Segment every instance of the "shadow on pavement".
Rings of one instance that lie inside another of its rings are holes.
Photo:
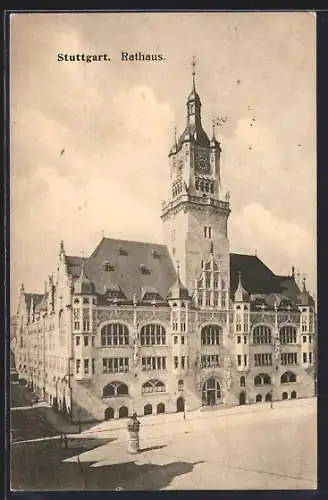
[[[90,467],[93,462],[62,462],[66,459],[79,453],[79,449],[62,449],[55,441],[47,441],[13,445],[11,452],[11,489],[18,491],[52,491],[75,490],[159,490],[167,487],[176,476],[191,473],[195,465],[202,462],[191,463],[179,461],[163,465],[151,464],[142,464],[138,465],[133,461],[118,464]],[[80,453],[105,444],[113,440],[105,439],[86,439]],[[147,449],[158,449],[164,446],[155,446]]]
[[[166,447],[168,445],[158,445],[149,447],[143,448],[141,448],[140,450],[141,454],[143,452],[147,452],[149,451],[161,449]]]

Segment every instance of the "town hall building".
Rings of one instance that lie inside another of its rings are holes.
[[[67,255],[63,241],[60,245],[56,272],[48,277],[43,294],[27,293],[22,284],[16,320],[15,336],[11,343],[20,382],[28,384],[42,398],[73,421],[100,420],[125,417],[136,411],[139,416],[221,406],[225,407],[314,396],[315,391],[316,351],[315,304],[303,281],[301,286],[296,280],[294,270],[288,275],[276,275],[257,256],[230,253],[227,229],[230,211],[229,194],[223,192],[221,180],[221,146],[215,135],[215,127],[210,139],[202,127],[200,95],[196,92],[194,72],[192,88],[187,101],[187,118],[184,130],[175,140],[169,154],[170,191],[162,208],[161,218],[165,235],[165,244],[120,240],[103,237],[90,256],[85,258]]]

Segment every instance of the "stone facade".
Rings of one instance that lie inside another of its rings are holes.
[[[53,406],[75,421],[126,417],[136,411],[138,415],[189,410],[216,405],[229,406],[290,398],[311,397],[315,392],[316,335],[314,302],[304,283],[302,292],[292,276],[275,276],[257,257],[230,254],[227,227],[230,210],[229,193],[223,196],[220,167],[221,147],[214,135],[210,141],[201,125],[201,104],[194,84],[187,103],[187,126],[169,153],[171,188],[168,199],[163,205],[162,214],[167,246],[103,239],[89,258],[68,257],[61,242],[56,273],[48,277],[43,295],[26,293],[22,284],[16,319],[15,338],[12,347],[21,383],[27,383]]]

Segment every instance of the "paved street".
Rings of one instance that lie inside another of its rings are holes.
[[[142,450],[139,455],[128,455],[126,448],[126,431],[122,429],[110,429],[110,423],[103,423],[81,434],[78,439],[72,434],[68,450],[62,450],[57,439],[13,445],[12,454],[13,475],[12,484],[13,489],[53,489],[57,490],[82,489],[166,490],[179,489],[316,489],[316,399],[276,404],[272,411],[269,406],[256,406],[243,412],[238,408],[202,414],[186,420],[173,421],[170,417],[152,425],[142,425],[140,443]]]

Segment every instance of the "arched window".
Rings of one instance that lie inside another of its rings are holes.
[[[296,375],[292,372],[285,372],[281,377],[280,382],[282,383],[280,384],[285,384],[292,383],[296,382]]]
[[[241,387],[245,387],[245,376],[241,376],[240,379],[240,385]]]
[[[159,403],[157,406],[157,414],[164,413],[165,413],[165,407],[164,403]]]
[[[144,406],[144,415],[148,415],[152,414],[153,410],[152,405],[150,404],[148,404]]]
[[[261,394],[257,394],[256,397],[256,402],[262,402],[262,395]]]
[[[181,378],[178,382],[178,388],[179,390],[183,390],[184,386],[184,382]]]
[[[204,382],[202,389],[202,398],[203,404],[211,406],[217,404],[218,401],[221,397],[221,392],[219,382],[213,377],[208,379]]]
[[[296,399],[297,396],[296,391],[292,391],[291,394],[291,399]]]
[[[157,392],[165,392],[165,384],[162,382],[158,380],[149,380],[142,385],[142,394],[145,394]]]
[[[104,346],[129,345],[129,332],[127,326],[119,323],[111,323],[104,326],[101,331],[101,345]]]
[[[281,327],[279,336],[280,338],[280,343],[283,344],[288,344],[293,343],[293,344],[297,342],[297,331],[295,327],[291,325],[286,325],[286,326]]]
[[[222,332],[222,328],[217,325],[207,325],[202,328],[201,333],[201,344],[204,345],[216,345],[220,344],[220,333]]]
[[[272,401],[272,395],[271,393],[267,393],[265,396],[265,401],[268,402]]]
[[[143,326],[142,327],[140,333],[140,341],[141,345],[166,345],[166,334],[165,330],[163,326],[159,324],[148,324]]]
[[[282,395],[282,399],[284,400],[288,399],[288,393],[287,392],[283,392]]]
[[[256,344],[271,344],[271,339],[272,335],[271,332],[271,328],[265,325],[257,325],[253,330],[253,343]]]
[[[125,384],[121,382],[112,382],[108,384],[103,388],[103,397],[115,397],[128,395],[128,386]]]
[[[267,374],[258,374],[254,379],[254,385],[257,386],[266,385],[271,384],[271,379],[269,375]]]

